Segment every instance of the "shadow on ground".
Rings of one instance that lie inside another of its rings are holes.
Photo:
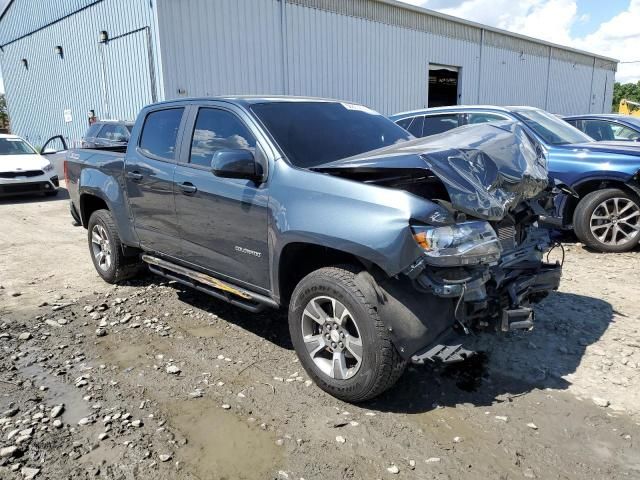
[[[428,364],[424,366],[410,365],[395,387],[376,399],[363,405],[374,410],[409,413],[421,413],[439,406],[452,406],[462,403],[469,403],[478,406],[488,406],[537,389],[566,389],[569,384],[563,377],[576,371],[587,347],[597,342],[613,320],[613,309],[609,303],[598,299],[569,293],[555,292],[536,307],[536,326],[533,331],[502,334],[482,334],[469,338],[468,346],[480,353],[464,362],[450,365]],[[253,314],[175,283],[178,298],[188,306],[212,313],[287,350],[292,349],[285,310]],[[137,283],[150,284],[162,281],[157,277],[150,275]]]
[[[19,195],[5,196],[0,197],[0,206],[8,204],[13,204],[17,205],[20,204],[39,203],[66,200],[70,198],[67,190],[62,187],[58,189],[58,194],[55,196],[48,196],[44,194],[39,194],[39,193]]]

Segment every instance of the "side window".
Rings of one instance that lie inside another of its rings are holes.
[[[99,131],[102,126],[102,124],[100,124],[96,123],[96,124],[91,125],[85,134],[85,137],[88,138],[95,137]]]
[[[640,132],[634,130],[630,128],[620,124],[614,124],[612,128],[615,140],[626,141],[640,141]]]
[[[581,127],[579,124],[579,120],[569,119],[565,119],[565,121],[575,128],[581,129]]]
[[[237,116],[230,112],[224,110],[211,108],[201,108],[198,113],[192,139],[190,163],[210,167],[214,152],[223,149],[247,149],[253,152],[256,146],[255,138]]]
[[[583,131],[595,140],[599,141],[608,140],[614,140],[613,124],[607,121],[591,119],[582,120],[584,127]]]
[[[508,118],[498,114],[477,112],[478,113],[469,113],[467,116],[468,124],[473,124],[488,123],[492,122],[509,120]]]
[[[408,128],[412,122],[414,118],[415,117],[409,117],[397,121],[396,124],[402,128],[406,130],[408,130]]]
[[[419,117],[414,117],[411,123],[407,129],[412,135],[419,138],[423,136],[423,127],[425,116],[417,116]]]
[[[459,127],[459,114],[444,114],[442,115],[438,115],[426,116],[424,120],[423,131],[423,136],[428,136],[442,133],[455,128]]]
[[[140,140],[139,146],[143,153],[167,159],[173,159],[175,155],[176,141],[178,132],[184,109],[182,108],[169,109],[154,111],[148,114],[145,120]]]

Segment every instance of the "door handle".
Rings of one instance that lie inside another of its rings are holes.
[[[191,183],[189,182],[183,182],[185,183],[178,184],[179,189],[181,190],[183,194],[187,195],[191,195],[197,192],[197,187]]]
[[[133,181],[134,182],[139,182],[143,179],[143,175],[140,173],[136,171],[129,171],[131,172],[127,172],[127,177]]]

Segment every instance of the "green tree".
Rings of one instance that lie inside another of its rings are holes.
[[[0,128],[8,128],[9,124],[9,119],[7,110],[6,99],[4,94],[0,94]]]
[[[619,106],[620,100],[625,99],[640,102],[640,80],[636,83],[628,83],[622,84],[618,82],[614,82],[613,97],[613,111],[617,112]]]

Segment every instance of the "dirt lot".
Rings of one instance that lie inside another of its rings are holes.
[[[537,308],[537,326],[534,332],[476,339],[485,354],[455,367],[411,367],[392,391],[373,402],[355,407],[331,398],[312,385],[298,363],[288,338],[285,316],[276,312],[255,316],[153,276],[116,288],[100,282],[88,256],[84,229],[72,226],[63,194],[57,199],[0,200],[0,479],[104,478],[109,479],[455,479],[625,479],[640,478],[640,254],[602,255],[587,252],[578,245],[568,245],[562,288]]]

